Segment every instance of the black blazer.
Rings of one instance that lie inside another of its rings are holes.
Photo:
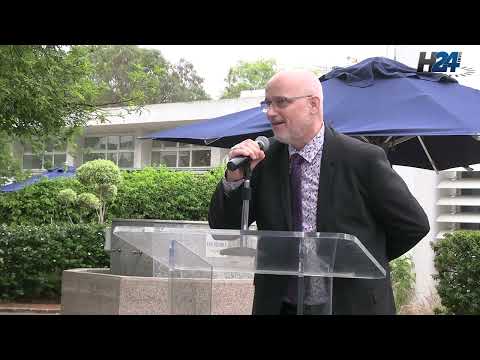
[[[378,146],[364,143],[326,127],[320,174],[317,215],[317,231],[354,234],[387,271],[386,279],[375,280],[335,278],[333,284],[332,313],[337,314],[396,314],[389,272],[388,262],[400,256],[416,245],[430,230],[427,216],[402,179],[392,168],[383,150]],[[273,141],[265,159],[253,171],[251,180],[252,196],[250,203],[250,224],[255,221],[259,230],[292,231],[292,220],[289,181],[288,145]],[[221,181],[212,197],[209,212],[210,228],[240,229],[242,201],[240,189],[235,190],[226,197]],[[254,314],[278,314],[287,288],[287,276],[255,275]]]

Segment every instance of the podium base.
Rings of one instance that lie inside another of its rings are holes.
[[[252,248],[244,247],[236,247],[232,248],[229,248],[221,250],[220,253],[221,255],[236,256],[251,257],[255,257],[257,254],[257,250]]]

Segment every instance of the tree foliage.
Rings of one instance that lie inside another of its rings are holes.
[[[107,204],[112,203],[115,199],[117,195],[117,187],[121,181],[121,173],[117,165],[115,165],[111,160],[94,160],[86,163],[77,169],[77,177],[80,182],[94,193],[83,193],[78,196],[78,200],[83,206],[95,209],[97,211],[99,223],[104,224],[107,208]]]
[[[235,66],[231,67],[225,80],[227,85],[221,98],[236,98],[240,96],[241,91],[250,90],[263,89],[268,81],[277,71],[276,61],[272,59],[261,59],[254,62],[247,62],[241,61]]]
[[[432,245],[435,255],[434,263],[435,267],[438,272],[434,277],[437,281],[437,291],[441,298],[442,305],[445,309],[445,313],[463,315],[480,315],[480,309],[480,231],[466,231],[464,230],[446,234],[443,238]]]
[[[88,52],[86,48],[77,46],[67,48],[60,46],[20,45],[1,45],[0,50],[0,128],[6,135],[25,136],[52,134],[65,127],[72,127],[84,125],[87,120],[95,116],[98,109],[95,105],[95,100],[98,94],[98,88],[92,80],[93,67],[88,59]]]
[[[178,64],[170,64],[158,50],[141,48],[137,46],[125,45],[103,45],[101,46],[88,46],[91,61],[94,67],[94,81],[101,89],[98,99],[98,103],[108,106],[114,106],[120,102],[140,104],[148,104],[204,100],[209,98],[203,88],[203,80],[196,72],[192,64],[182,58]]]

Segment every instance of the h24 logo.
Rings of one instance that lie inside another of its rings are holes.
[[[450,68],[450,72],[455,72],[460,66],[462,52],[453,52],[449,53],[442,51],[438,52],[431,52],[429,59],[426,52],[420,52],[419,62],[418,63],[417,72],[447,72],[447,69]],[[425,71],[425,66],[428,66],[428,70]]]

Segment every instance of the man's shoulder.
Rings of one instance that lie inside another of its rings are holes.
[[[335,141],[337,146],[341,148],[341,150],[346,151],[345,155],[353,153],[354,154],[368,156],[373,156],[377,155],[383,151],[383,149],[377,145],[367,143],[361,140],[345,134],[340,133],[330,127],[331,132],[333,141]]]

